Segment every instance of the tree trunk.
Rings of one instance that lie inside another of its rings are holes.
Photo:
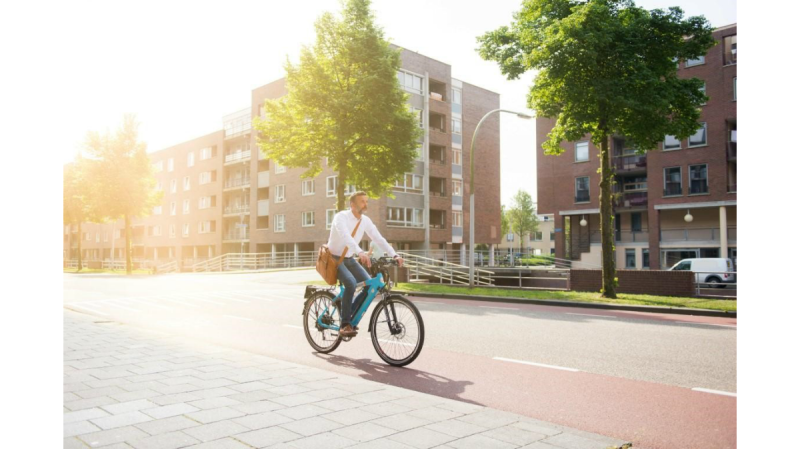
[[[82,269],[82,242],[83,238],[82,233],[82,224],[79,220],[78,225],[78,263],[77,272],[80,272]]]
[[[614,226],[613,222],[614,218],[611,199],[611,194],[614,172],[610,162],[609,149],[609,139],[607,134],[603,132],[601,144],[601,178],[600,187],[601,191],[600,200],[600,211],[602,250],[602,296],[606,298],[616,299],[616,278],[615,261],[613,256],[614,246]]]
[[[126,274],[131,275],[132,273],[131,240],[130,219],[127,213],[124,217],[125,221],[125,225],[126,241],[125,245],[126,249]]]

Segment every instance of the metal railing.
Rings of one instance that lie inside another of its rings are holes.
[[[316,265],[317,251],[301,251],[296,253],[292,252],[260,253],[228,253],[206,260],[191,265],[191,270],[197,272],[220,271],[247,271],[269,269],[300,267],[312,267]]]
[[[646,155],[633,155],[629,156],[620,156],[614,157],[613,162],[616,171],[622,171],[646,170],[647,166],[647,162]]]
[[[649,234],[648,230],[639,231],[625,230],[616,230],[615,233],[615,238],[617,242],[622,242],[626,243],[635,242],[649,242]]]
[[[244,179],[240,178],[236,178],[229,180],[225,181],[223,188],[226,189],[239,187],[246,186],[250,186],[251,180],[249,177]]]
[[[250,238],[250,234],[249,230],[247,231],[240,231],[228,232],[223,235],[223,240],[246,240]]]
[[[434,280],[438,279],[440,283],[446,283],[460,285],[469,285],[469,267],[467,266],[405,252],[397,252],[405,261],[405,266],[408,267],[410,280]],[[475,269],[475,285],[486,286],[491,286],[494,273],[487,270]]]
[[[174,260],[155,267],[155,273],[173,273],[179,271],[179,265],[177,260]]]
[[[736,299],[737,281],[737,272],[704,272],[694,271],[695,277],[696,296]]]
[[[720,228],[694,228],[692,229],[660,229],[660,241],[664,242],[695,241],[720,241]],[[736,227],[727,227],[728,236],[728,240],[736,240]]]
[[[224,160],[225,163],[248,159],[251,157],[251,150],[244,151],[233,153],[225,155]]]
[[[250,209],[249,205],[244,205],[246,206],[240,206],[236,207],[228,206],[224,208],[224,212],[223,212],[225,215],[230,214],[248,214],[250,213]]]
[[[648,202],[648,192],[627,192],[615,197],[614,202],[616,207],[620,208],[627,207],[642,207],[647,206]]]

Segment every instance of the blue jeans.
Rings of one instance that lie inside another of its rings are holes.
[[[344,262],[339,265],[337,275],[337,279],[344,285],[345,289],[342,299],[341,312],[342,319],[341,328],[350,323],[354,311],[352,309],[353,297],[357,284],[371,278],[366,270],[359,264],[357,259],[353,258],[345,258]],[[333,256],[338,262],[339,257]],[[365,289],[363,293],[367,293]]]

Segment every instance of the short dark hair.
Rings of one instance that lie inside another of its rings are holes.
[[[350,195],[349,200],[350,203],[354,203],[355,202],[357,197],[362,196],[367,196],[367,193],[363,191],[357,191]]]

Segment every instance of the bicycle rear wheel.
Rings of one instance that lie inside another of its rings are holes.
[[[414,361],[420,353],[424,343],[424,325],[419,311],[411,301],[399,295],[392,295],[379,303],[375,309],[370,329],[373,346],[380,357],[388,364],[394,366],[405,366]]]
[[[314,350],[321,353],[329,353],[334,351],[339,345],[341,341],[338,331],[331,330],[320,326],[318,321],[320,317],[322,322],[327,325],[341,326],[341,317],[338,309],[332,314],[334,308],[333,304],[334,296],[331,292],[325,291],[320,291],[313,294],[306,303],[303,315],[304,319],[303,325],[305,334],[308,341]]]

